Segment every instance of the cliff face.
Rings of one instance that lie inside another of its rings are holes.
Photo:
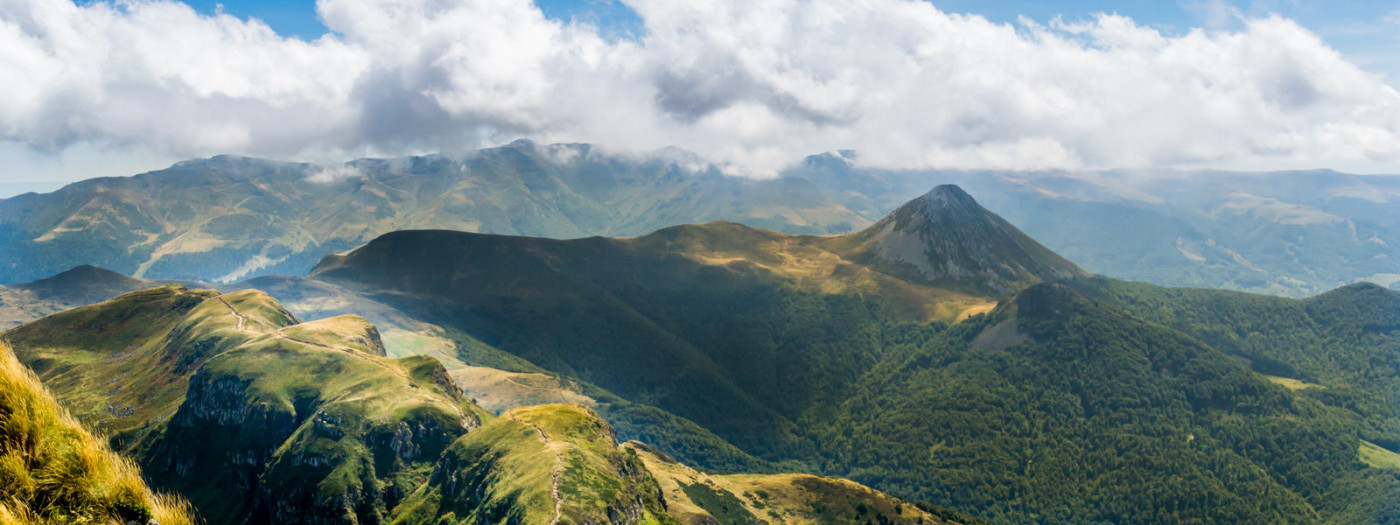
[[[481,425],[481,414],[451,386],[416,378],[413,371],[426,365],[423,358],[389,359],[356,350],[319,347],[285,339],[267,338],[232,350],[211,360],[192,378],[186,398],[163,432],[149,441],[143,455],[153,476],[186,494],[211,517],[211,522],[237,522],[244,515],[249,523],[378,523],[423,481],[429,468],[452,441]],[[270,357],[276,366],[265,366]]]

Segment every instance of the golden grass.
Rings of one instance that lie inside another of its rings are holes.
[[[1374,468],[1396,470],[1400,470],[1400,454],[1388,450],[1368,441],[1362,440],[1358,452],[1359,459],[1365,464]]]
[[[877,298],[896,315],[917,320],[958,322],[976,314],[989,311],[996,306],[996,300],[908,282],[850,261],[822,244],[833,237],[802,235],[786,235],[722,223],[713,223],[695,227],[713,230],[725,239],[718,241],[704,237],[705,232],[695,233],[698,238],[684,237],[676,238],[678,253],[700,264],[739,268],[748,265],[768,271],[802,289],[830,295],[845,294]],[[726,242],[729,237],[741,238],[746,242]]]
[[[518,407],[554,403],[577,404],[592,407],[597,405],[596,400],[575,391],[564,380],[547,374],[510,372],[488,367],[464,366],[448,369],[448,373],[470,398],[484,409],[494,413]]]
[[[183,525],[195,523],[189,505],[177,497],[155,493],[146,486],[136,466],[109,449],[102,440],[95,437],[55,401],[32,372],[20,364],[8,347],[0,345],[0,523],[21,525],[45,523],[123,523],[130,521],[145,523],[152,518],[162,525]]]
[[[1270,382],[1283,386],[1291,391],[1296,391],[1314,388],[1321,389],[1326,389],[1324,385],[1309,383],[1297,379],[1275,376],[1266,375],[1260,374]]]
[[[713,475],[701,472],[664,456],[647,446],[628,441],[624,446],[635,451],[658,482],[667,502],[669,513],[683,523],[696,525],[714,522],[715,518],[687,493],[686,486],[704,486],[717,493],[727,493],[755,518],[766,523],[802,525],[847,522],[865,522],[853,516],[831,511],[842,505],[864,504],[867,508],[884,510],[888,516],[896,506],[901,509],[894,520],[899,523],[915,523],[938,524],[944,521],[882,493],[848,480],[801,474],[757,474]]]

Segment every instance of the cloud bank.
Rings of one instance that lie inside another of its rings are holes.
[[[1400,95],[1380,77],[1363,71],[1297,23],[1280,17],[1244,18],[1235,30],[1169,34],[1113,14],[1076,22],[1023,20],[1013,25],[944,12],[915,0],[624,0],[645,22],[638,40],[608,40],[594,26],[549,20],[528,0],[318,0],[317,10],[332,33],[312,42],[281,37],[260,21],[199,14],[183,3],[143,0],[77,5],[66,0],[0,0],[0,95],[0,141],[46,152],[93,144],[139,148],[185,157],[229,153],[286,158],[326,158],[472,149],[524,137],[547,142],[580,141],[639,151],[677,145],[751,174],[766,175],[811,153],[854,148],[865,165],[895,168],[1079,169],[1083,168],[1392,166],[1400,157]]]

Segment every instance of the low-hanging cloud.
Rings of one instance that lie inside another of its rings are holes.
[[[1114,14],[1073,22],[1057,20],[997,24],[980,17],[943,13],[929,3],[911,0],[721,0],[694,2],[627,0],[646,28],[639,40],[609,40],[594,26],[549,20],[528,0],[318,0],[317,10],[332,33],[313,41],[283,38],[259,21],[199,14],[181,2],[138,0],[77,5],[65,0],[0,0],[0,98],[0,140],[54,152],[82,143],[137,147],[186,157],[228,153],[294,158],[466,150],[528,136],[543,141],[583,141],[642,151],[676,144],[746,173],[768,174],[810,153],[854,148],[865,165],[900,168],[1061,168],[1386,166],[1400,158],[1400,95],[1381,78],[1358,68],[1309,31],[1281,17],[1244,18],[1235,30],[1169,34]]]

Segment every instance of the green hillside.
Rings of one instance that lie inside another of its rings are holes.
[[[156,484],[184,494],[211,523],[314,521],[318,519],[375,519],[421,482],[437,455],[451,441],[478,425],[482,414],[448,380],[440,364],[426,357],[386,358],[376,329],[359,317],[342,317],[301,324],[268,295],[251,291],[228,294],[170,286],[128,294],[108,302],[64,312],[21,327],[5,334],[17,353],[79,418],[113,435],[112,442],[135,457]]]
[[[1383,448],[1393,434],[1368,413],[1382,410],[1384,391],[1370,396],[1367,407],[1326,400],[1333,388],[1290,390],[1232,357],[1232,348],[1061,286],[1037,285],[1010,297],[993,292],[1061,278],[1079,288],[1092,279],[983,210],[984,236],[961,236],[953,226],[971,223],[958,194],[944,190],[865,232],[833,237],[790,236],[725,223],[672,227],[640,238],[561,241],[444,232],[395,232],[319,265],[312,278],[341,285],[542,367],[689,419],[763,460],[853,479],[893,494],[1002,521],[1066,523],[1289,522],[1369,522],[1394,516],[1387,500],[1397,489],[1394,473],[1361,463],[1362,438]],[[1341,339],[1332,348],[1340,371],[1395,378],[1393,368],[1368,370],[1369,352]],[[902,239],[922,239],[894,249],[872,249],[870,240],[893,224],[906,228]],[[1366,321],[1355,328],[1382,348],[1391,343],[1387,321]],[[1354,313],[1381,307],[1341,291],[1333,308]],[[1351,330],[1347,323],[1318,316],[1315,320],[1329,337]],[[1294,378],[1327,385],[1315,375]],[[955,267],[959,272],[910,271]]]
[[[809,436],[801,436],[802,418],[838,404],[860,371],[873,364],[879,342],[874,328],[885,318],[952,321],[991,308],[996,302],[980,290],[1010,288],[1040,279],[1076,274],[1078,270],[1007,226],[984,239],[961,238],[948,247],[912,236],[906,243],[928,242],[928,248],[908,245],[903,251],[926,258],[952,250],[976,254],[958,262],[969,277],[941,279],[941,287],[892,275],[842,256],[870,237],[868,231],[844,237],[791,236],[729,223],[677,226],[632,239],[595,238],[566,241],[434,231],[394,232],[344,256],[329,257],[311,275],[317,279],[385,293],[374,297],[441,326],[450,327],[549,370],[595,384],[634,402],[652,405],[691,420],[749,452],[772,458],[802,457],[814,450]],[[969,221],[1005,225],[974,203],[955,214],[941,214],[938,205],[922,210],[915,220],[934,227],[959,228]],[[975,250],[973,242],[1032,248],[994,253]],[[996,273],[1010,263],[1021,273]]]
[[[10,525],[35,525],[53,523],[108,523],[145,522],[152,519],[163,525],[188,525],[196,522],[186,503],[177,497],[154,492],[147,487],[137,466],[113,452],[57,403],[33,374],[19,363],[9,348],[0,342],[0,522]]]
[[[82,420],[111,433],[112,442],[140,465],[155,485],[187,497],[207,523],[485,523],[509,518],[511,523],[675,523],[655,478],[633,451],[618,447],[616,432],[591,409],[575,405],[522,406],[495,417],[468,399],[437,360],[423,356],[389,358],[378,329],[361,317],[347,315],[302,322],[266,294],[253,290],[224,294],[172,285],[123,295],[113,300],[56,314],[5,333],[20,360],[29,365]],[[889,499],[857,484],[846,482],[820,496],[834,504],[855,496]],[[652,409],[610,398],[595,387],[600,408],[621,414]],[[684,430],[687,423],[667,414],[656,428]]]
[[[1236,358],[1261,375],[1312,387],[1298,389],[1297,394],[1346,411],[1360,427],[1362,438],[1394,451],[1400,450],[1400,346],[1400,293],[1367,283],[1344,287],[1308,299],[1298,300],[1202,289],[1173,289],[1092,277],[1073,284],[1093,297],[1142,319],[1178,329]]]

